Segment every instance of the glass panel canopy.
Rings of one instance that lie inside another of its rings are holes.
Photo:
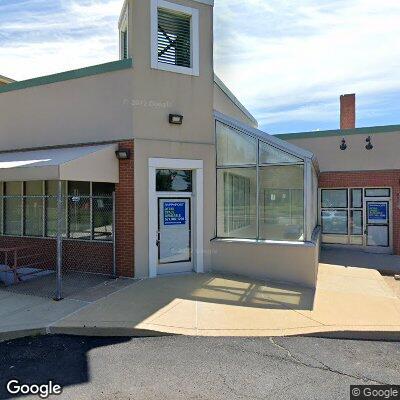
[[[306,186],[305,181],[305,176],[313,177],[312,162],[305,164],[303,159],[290,153],[290,149],[284,151],[258,138],[256,134],[243,132],[243,128],[238,129],[225,125],[221,122],[216,122],[217,177],[217,237],[223,238],[286,241],[304,241],[309,239],[317,221],[316,212],[311,212],[307,220],[305,219],[306,213],[304,192],[307,188],[309,201],[315,202],[317,197],[311,194],[317,191],[317,180],[315,179]],[[309,172],[304,172],[307,167]],[[311,209],[316,210],[316,205]],[[315,186],[314,192],[311,186]]]
[[[216,129],[217,155],[217,166],[242,165],[255,165],[257,161],[257,140],[230,127],[221,123],[217,122]]]
[[[299,163],[303,162],[303,160],[295,156],[274,147],[264,142],[260,141],[259,150],[260,154],[259,155],[259,160],[260,164],[278,164],[295,163]]]

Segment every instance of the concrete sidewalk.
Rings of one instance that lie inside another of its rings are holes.
[[[309,335],[356,338],[395,339],[400,340],[400,301],[386,284],[378,271],[320,264],[317,291],[281,284],[261,282],[236,276],[222,276],[213,274],[172,276],[135,282],[90,302],[88,298],[68,299],[58,303],[27,296],[20,297],[3,297],[0,303],[0,338],[8,338],[13,334],[18,336],[34,333],[49,333],[106,336],[128,336],[176,334],[206,336],[274,336]]]
[[[311,289],[261,282],[235,276],[229,277],[209,274],[203,275],[186,275],[145,280],[84,308],[50,327],[51,332],[58,333],[93,334],[100,332],[111,335],[174,334],[209,336],[279,336],[312,334],[341,337],[400,339],[400,302],[377,271],[326,265],[321,263],[316,293]]]

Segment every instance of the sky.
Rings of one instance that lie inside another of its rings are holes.
[[[357,93],[357,126],[400,124],[400,0],[394,0],[226,0],[215,0],[214,43],[215,71],[260,123],[260,128],[270,133],[278,133],[337,129],[339,124],[339,95],[347,93]],[[123,0],[0,0],[0,74],[20,80],[111,61],[118,59],[118,40],[117,23]]]

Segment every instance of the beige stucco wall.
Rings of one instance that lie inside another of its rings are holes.
[[[151,28],[150,1],[134,1],[130,1],[131,18],[129,27],[131,40],[129,46],[134,61],[133,88],[133,95],[131,100],[135,138],[159,139],[186,142],[210,143],[214,141],[213,112],[213,11],[211,6],[191,1],[174,1],[175,3],[199,9],[200,49],[199,53],[200,65],[200,76],[193,76],[159,70],[151,68]],[[183,126],[173,126],[168,123],[168,117],[169,113],[183,114],[184,120]]]
[[[0,150],[33,148],[37,147],[96,142],[118,139],[132,138],[133,126],[131,107],[126,102],[132,95],[132,70],[128,69],[40,86],[7,92],[0,94]]]
[[[224,92],[215,82],[214,87],[214,110],[218,111],[224,114],[240,121],[253,127],[257,127],[253,120],[250,119]]]
[[[135,151],[134,174],[135,186],[135,277],[147,277],[149,274],[149,265],[148,254],[149,245],[148,241],[149,229],[149,200],[148,173],[149,169],[148,164],[149,158],[169,158],[180,159],[203,160],[204,166],[203,174],[204,184],[204,206],[203,213],[204,235],[204,262],[205,270],[211,269],[210,245],[210,241],[215,235],[215,147],[211,144],[193,144],[177,142],[172,142],[145,140],[136,139],[134,143]]]
[[[235,274],[248,276],[259,279],[265,279],[296,284],[307,287],[315,288],[318,268],[318,257],[319,245],[311,242],[299,244],[276,243],[267,243],[251,241],[232,241],[225,239],[223,240],[215,240],[211,242],[212,252],[212,270],[217,272]]]
[[[311,151],[315,154],[318,160],[321,172],[332,171],[348,171],[383,170],[400,169],[400,132],[371,134],[356,134],[346,136],[345,130],[341,136],[318,137],[316,132],[316,137],[312,138],[305,138],[296,140],[288,138],[284,140]],[[369,152],[365,147],[366,145],[365,138],[370,135],[374,148]],[[344,137],[348,146],[346,151],[341,151],[339,147],[341,143],[342,137]]]

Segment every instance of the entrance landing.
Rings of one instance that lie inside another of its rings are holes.
[[[86,307],[53,325],[49,330],[54,333],[117,335],[146,335],[177,334],[207,336],[267,336],[312,335],[355,338],[400,339],[400,301],[387,285],[378,271],[321,264],[318,279],[317,290],[248,279],[236,276],[223,276],[214,274],[173,276],[141,281]]]

